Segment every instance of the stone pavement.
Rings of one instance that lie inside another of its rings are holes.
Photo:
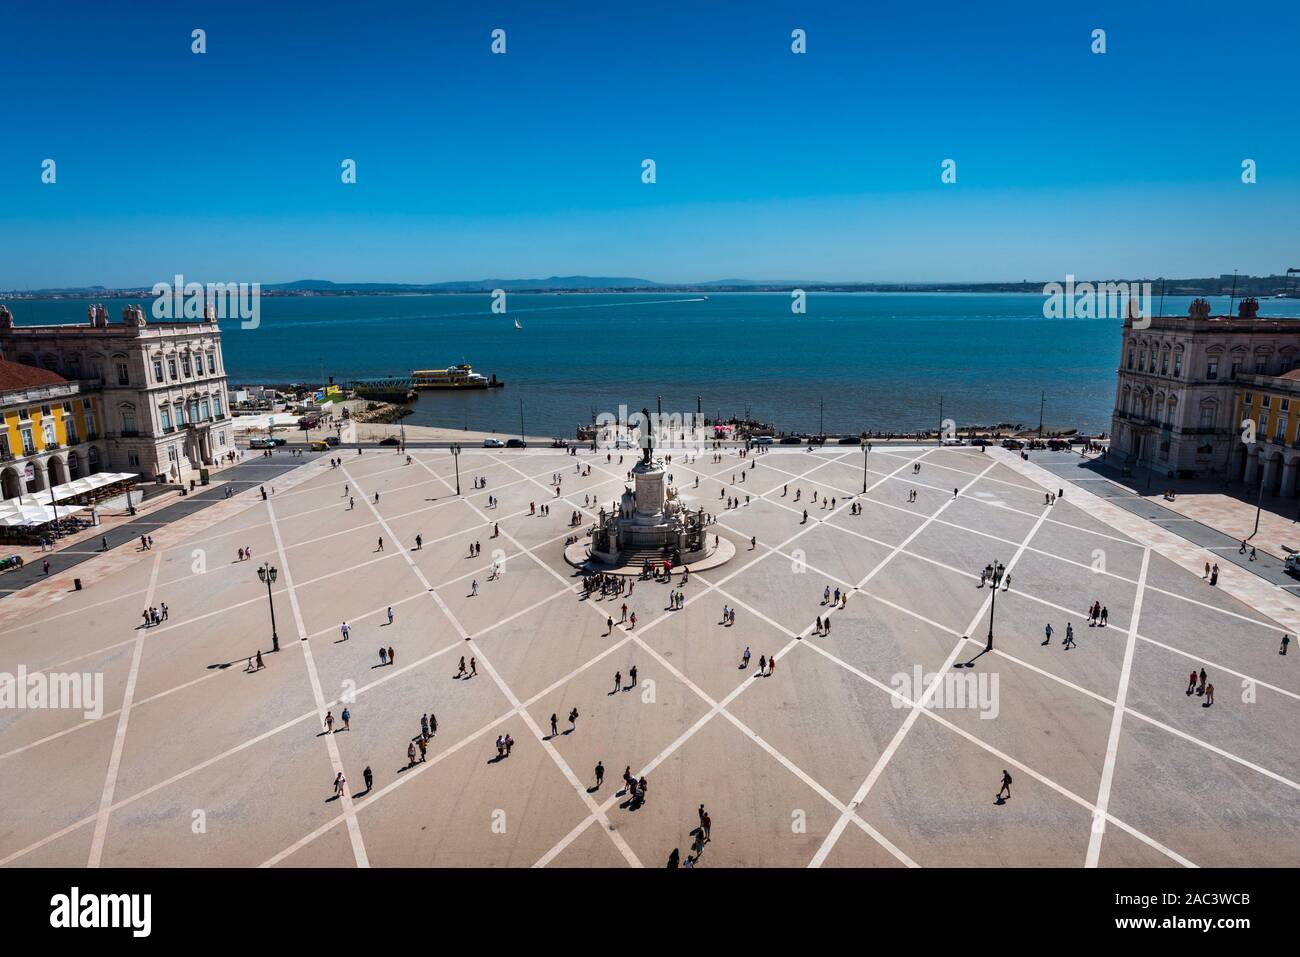
[[[691,575],[684,609],[667,610],[668,586],[642,580],[617,600],[583,599],[562,550],[570,510],[617,496],[634,455],[467,449],[460,458],[464,496],[455,496],[447,451],[344,453],[341,470],[317,459],[280,478],[268,502],[249,490],[157,531],[153,551],[118,548],[76,567],[87,588],[73,593],[68,570],[0,602],[0,671],[101,676],[103,714],[72,706],[0,710],[0,863],[9,866],[661,866],[675,847],[705,866],[1294,866],[1300,862],[1300,668],[1278,652],[1283,625],[1227,567],[1219,589],[1189,570],[1172,534],[1075,488],[1048,508],[1039,466],[997,452],[894,446],[867,454],[853,450],[675,453],[668,468],[683,496],[720,516],[716,529],[739,547],[727,564]],[[280,569],[271,597],[282,651],[270,653],[268,592],[255,573],[265,559]],[[423,762],[406,760],[424,713],[438,719]],[[979,581],[987,563],[1005,563],[1011,578],[996,595]],[[621,794],[624,767],[650,782],[644,804]],[[1185,691],[1188,673],[1206,668],[1215,702]],[[143,629],[139,610],[167,601],[168,622]],[[1107,626],[1089,626],[1086,610],[1096,600],[1108,608]],[[638,626],[605,626],[624,600]],[[713,817],[710,841],[697,835],[699,804]],[[565,502],[549,517],[528,515],[532,502]],[[1010,800],[995,797],[1004,768],[1015,777]],[[503,760],[493,742],[506,733],[516,744]],[[842,608],[824,599],[826,589],[848,595]],[[336,798],[331,784],[341,771],[349,786]],[[721,624],[723,605],[736,609],[736,624]],[[267,668],[245,670],[259,648]],[[759,655],[777,664],[760,676]],[[725,510],[728,494],[749,504]]]

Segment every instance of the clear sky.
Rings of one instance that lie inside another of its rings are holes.
[[[687,281],[720,278],[892,281],[964,281],[1271,272],[1300,264],[1300,87],[1296,86],[1300,7],[1294,0],[1251,2],[816,2],[368,2],[289,4],[235,0],[77,3],[2,6],[3,69],[0,73],[0,288],[149,284],[179,272],[202,281],[426,281],[581,274]],[[790,52],[792,29],[807,31],[807,54]],[[342,160],[357,161],[357,184],[340,183]],[[506,30],[506,55],[490,52],[492,29]],[[193,29],[207,30],[207,53],[191,54]],[[1256,160],[1258,183],[1241,183],[1242,160]],[[1091,53],[1092,29],[1106,29],[1106,54]],[[657,183],[641,183],[642,159],[656,160]],[[957,161],[957,183],[940,183],[943,160]],[[41,162],[57,161],[57,183],[41,183]]]

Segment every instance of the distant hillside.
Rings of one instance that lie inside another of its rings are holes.
[[[635,289],[658,288],[664,284],[649,280],[627,277],[555,276],[541,279],[485,279],[473,281],[457,281],[423,284],[399,283],[340,283],[327,280],[303,280],[287,283],[265,284],[262,290],[278,292],[392,292],[489,292],[498,288],[510,291],[568,291],[602,289]]]

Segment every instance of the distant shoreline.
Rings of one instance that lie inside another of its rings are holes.
[[[796,289],[811,293],[941,294],[1018,294],[1043,297],[1046,284],[1060,281],[1060,277],[1040,282],[941,283],[904,283],[761,281],[714,281],[695,284],[663,284],[645,280],[612,280],[604,286],[599,279],[588,279],[585,285],[576,277],[572,280],[490,280],[426,284],[343,284],[321,281],[261,284],[262,297],[289,298],[378,297],[490,295],[498,289],[510,294],[553,295],[671,294],[788,293]],[[1242,276],[1228,277],[1169,279],[1146,277],[1078,277],[1077,282],[1110,283],[1148,283],[1168,296],[1225,296],[1271,298],[1283,293],[1300,299],[1300,283],[1283,276]],[[100,299],[152,300],[153,286],[116,288],[94,287],[0,291],[0,300],[41,301]]]

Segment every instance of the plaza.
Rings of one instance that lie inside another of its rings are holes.
[[[730,540],[734,558],[669,584],[635,578],[631,595],[583,597],[581,572],[564,560],[565,541],[623,493],[636,452],[474,449],[332,450],[266,482],[153,531],[153,548],[125,544],[77,566],[83,589],[58,574],[0,601],[0,672],[102,674],[102,716],[67,707],[0,710],[0,863],[6,866],[663,867],[674,848],[703,867],[1294,866],[1300,862],[1300,650],[1279,656],[1279,641],[1300,623],[1294,598],[1234,567],[1213,587],[1200,570],[1212,557],[1007,451],[931,447],[771,448],[765,452],[659,449],[685,505],[717,516],[707,531]],[[438,721],[424,761],[407,762],[424,713]],[[280,651],[272,654],[268,590],[256,572],[267,561],[278,569],[271,591]],[[959,704],[940,694],[957,672],[982,692]],[[1217,691],[1214,703],[1186,691],[1189,673],[1204,668]],[[644,804],[622,794],[624,768],[649,781]],[[995,593],[979,576],[986,564],[1005,564],[1011,583]],[[167,603],[168,620],[145,629],[141,609]],[[696,842],[699,804],[712,816],[710,841]],[[613,676],[636,666],[637,685],[615,692]],[[1094,601],[1108,608],[1105,628],[1087,623]],[[1009,800],[996,798],[1004,769],[1014,777]],[[507,733],[516,745],[501,759],[493,741]],[[824,601],[825,589],[848,593],[842,609]],[[351,727],[322,725],[348,707]],[[476,676],[458,677],[461,656],[476,663]],[[758,657],[777,659],[770,676],[758,676]],[[342,770],[348,786],[338,799],[331,784]]]

